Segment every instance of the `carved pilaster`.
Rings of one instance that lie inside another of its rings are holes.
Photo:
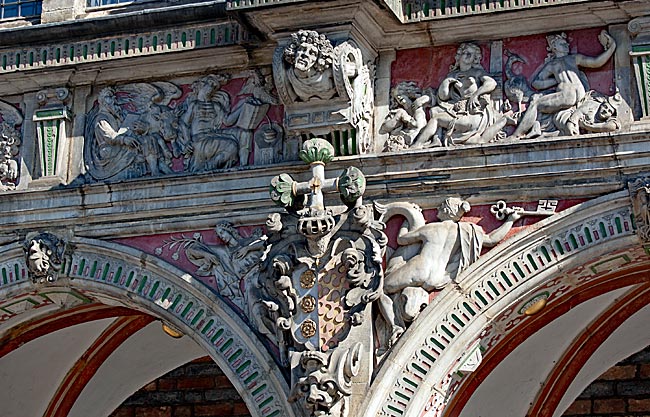
[[[627,25],[632,37],[632,42],[630,54],[634,69],[639,96],[639,103],[642,110],[642,119],[646,119],[650,118],[650,17],[640,17],[633,20]]]
[[[70,94],[68,88],[56,88],[58,89],[40,91],[36,96],[39,106],[35,111],[32,119],[36,125],[38,144],[37,148],[40,174],[35,180],[36,184],[40,182],[49,184],[66,183],[68,175],[69,137],[70,137],[71,121],[69,104],[70,100]]]

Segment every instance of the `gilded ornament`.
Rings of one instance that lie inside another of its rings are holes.
[[[316,306],[316,300],[313,296],[309,295],[306,295],[301,301],[300,305],[302,309],[305,313],[310,313],[314,311]]]
[[[314,336],[316,333],[316,323],[309,319],[303,322],[300,327],[302,336],[306,338],[310,338]]]
[[[306,289],[311,288],[315,285],[316,281],[316,277],[313,271],[309,270],[303,272],[300,277],[300,281],[301,287]]]

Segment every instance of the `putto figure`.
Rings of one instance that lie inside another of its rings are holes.
[[[332,44],[325,36],[309,30],[302,30],[291,35],[291,41],[284,50],[283,59],[292,66],[285,72],[293,94],[294,101],[308,101],[313,98],[324,99],[331,99],[336,93],[332,69],[334,50]]]
[[[387,142],[385,147],[387,151],[398,151],[409,147],[422,129],[427,123],[424,106],[430,102],[430,97],[423,92],[414,82],[402,82],[391,88],[391,109],[380,128],[379,133],[389,135]]]
[[[481,65],[482,53],[478,45],[471,43],[463,43],[458,48],[455,59],[455,63],[450,67],[450,72],[440,85],[437,94],[438,103],[431,110],[431,116],[426,126],[421,131],[413,143],[413,147],[424,147],[447,146],[462,144],[486,143],[495,139],[508,122],[514,123],[514,121],[498,112],[489,95],[497,88],[497,83],[485,70]]]

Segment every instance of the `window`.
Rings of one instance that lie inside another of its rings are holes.
[[[36,18],[40,17],[42,6],[42,0],[0,0],[1,14],[0,18],[4,19],[20,17],[29,18]]]

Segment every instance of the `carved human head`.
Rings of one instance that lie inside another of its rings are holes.
[[[99,92],[98,98],[98,102],[100,107],[107,108],[113,110],[116,106],[116,101],[115,90],[110,87],[106,87]]]
[[[548,46],[547,49],[549,53],[548,58],[553,58],[565,56],[569,54],[570,48],[569,44],[567,40],[567,35],[563,32],[564,33],[549,35],[546,37]]]
[[[392,87],[391,92],[391,108],[403,107],[410,106],[413,101],[423,95],[422,89],[413,81],[403,81]]]
[[[238,241],[237,237],[238,233],[232,225],[226,222],[220,222],[215,227],[215,233],[219,239],[228,245],[237,245]]]
[[[229,79],[229,77],[225,75],[217,75],[211,74],[206,76],[202,77],[195,81],[192,85],[192,90],[199,100],[205,101],[209,101],[211,99],[215,92],[219,90],[222,86],[226,84]]]
[[[442,221],[448,220],[459,221],[465,213],[467,213],[471,208],[470,204],[466,201],[459,198],[453,197],[449,197],[443,201],[438,210],[438,218]]]
[[[325,36],[310,30],[301,30],[292,34],[290,43],[285,48],[283,54],[285,60],[297,69],[301,71],[306,71],[312,68],[320,73],[332,65],[334,51],[331,43]]]
[[[463,43],[458,47],[455,59],[455,63],[451,66],[450,70],[453,71],[459,70],[464,71],[474,68],[482,68],[481,64],[482,56],[481,48],[477,45],[473,43]]]
[[[608,99],[600,105],[596,114],[596,119],[599,121],[606,121],[613,117],[615,117],[616,113],[616,108]]]

